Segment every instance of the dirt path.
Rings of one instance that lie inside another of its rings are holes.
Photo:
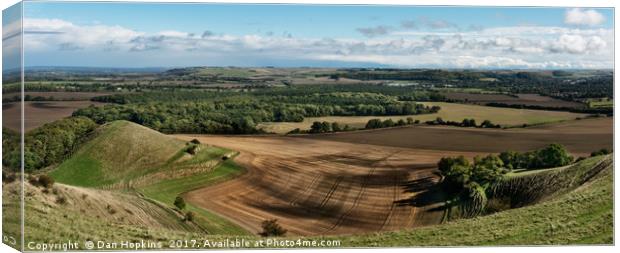
[[[215,136],[177,136],[187,140],[197,137],[201,142],[241,151],[235,161],[248,169],[248,173],[236,179],[213,186],[186,193],[187,201],[222,215],[253,233],[261,232],[260,223],[266,219],[276,218],[283,227],[289,230],[289,235],[347,234],[394,230],[440,223],[443,215],[440,196],[426,192],[438,179],[434,169],[437,160],[442,156],[462,154],[470,157],[476,154],[467,152],[451,153],[436,151],[418,150],[286,137],[237,137]]]

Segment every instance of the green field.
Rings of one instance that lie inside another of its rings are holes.
[[[283,134],[288,132],[296,128],[303,130],[308,130],[314,121],[320,121],[337,122],[342,125],[347,124],[356,128],[363,128],[370,119],[378,118],[383,120],[392,119],[395,121],[409,117],[422,121],[433,120],[440,116],[443,120],[457,121],[459,122],[466,118],[473,118],[479,123],[485,120],[491,120],[494,124],[499,124],[505,127],[518,126],[525,124],[533,125],[570,120],[573,120],[579,117],[584,117],[587,115],[577,113],[554,111],[534,110],[492,107],[485,106],[440,102],[424,102],[423,104],[431,106],[440,106],[441,110],[437,113],[405,116],[339,116],[317,117],[307,117],[301,122],[271,122],[259,124],[259,127],[268,132]]]
[[[181,195],[186,192],[199,188],[211,185],[231,179],[245,172],[245,169],[228,160],[222,163],[211,172],[191,176],[177,179],[165,180],[147,186],[138,190],[147,197],[158,201],[164,203],[171,205],[176,197]],[[204,226],[207,231],[214,234],[243,235],[249,233],[231,222],[201,208],[188,204],[186,210],[196,212],[205,218],[200,224]]]

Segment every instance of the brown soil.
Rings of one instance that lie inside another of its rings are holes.
[[[450,92],[442,94],[448,99],[462,101],[470,103],[483,105],[489,103],[502,103],[512,105],[544,106],[545,107],[556,107],[579,108],[585,107],[585,104],[576,102],[566,101],[536,94],[516,94],[515,96],[511,96],[504,94],[480,94],[460,92]]]
[[[202,142],[237,150],[242,153],[234,161],[248,169],[248,173],[231,181],[186,193],[186,200],[192,203],[220,214],[252,232],[257,233],[261,231],[260,223],[266,219],[276,218],[283,227],[289,230],[289,235],[348,234],[396,230],[440,223],[444,215],[442,193],[434,188],[438,178],[435,172],[435,164],[441,156],[463,154],[471,158],[476,153],[417,150],[345,143],[289,137],[266,136],[260,137],[190,136],[178,136],[186,140],[197,138]]]
[[[308,135],[299,136],[299,138],[309,138],[317,140],[328,140],[348,143],[369,144],[405,148],[452,151],[463,151],[493,153],[509,150],[518,151],[527,151],[543,147],[551,143],[558,143],[563,145],[572,153],[577,156],[587,156],[593,151],[603,148],[613,148],[613,118],[602,118],[578,120],[526,128],[517,128],[505,130],[501,129],[484,129],[449,127],[419,126],[339,133],[334,134]]]
[[[86,101],[28,101],[24,105],[25,123],[25,131],[28,131],[43,125],[65,117],[71,116],[75,110],[93,105],[100,106],[105,103]],[[2,112],[3,116],[3,126],[16,131],[19,131],[20,125],[20,108],[19,103],[3,103],[3,108]]]

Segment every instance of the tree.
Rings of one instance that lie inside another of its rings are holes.
[[[409,125],[414,124],[414,119],[411,117],[407,117],[406,120],[407,124]]]
[[[177,208],[182,210],[185,209],[186,205],[186,204],[183,197],[179,196],[178,195],[175,199],[174,204]]]
[[[321,122],[315,121],[311,126],[310,132],[313,133],[320,133],[322,129],[322,125]]]
[[[537,156],[534,162],[533,166],[540,168],[544,168],[557,167],[564,166],[569,164],[573,161],[573,157],[569,155],[567,150],[563,146],[559,144],[552,144],[544,148],[537,151]]]
[[[331,124],[331,128],[333,132],[337,132],[342,131],[342,129],[339,123],[338,122],[334,122]]]
[[[287,230],[283,228],[277,223],[277,219],[269,219],[271,220],[266,220],[262,222],[261,226],[262,228],[262,232],[258,234],[262,236],[264,237],[273,236],[282,236],[286,234]]]
[[[367,129],[371,129],[382,128],[383,126],[383,124],[381,120],[379,119],[372,119],[368,121],[365,127]]]

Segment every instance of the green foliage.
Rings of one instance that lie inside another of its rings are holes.
[[[535,169],[557,167],[568,165],[573,162],[573,158],[563,146],[559,144],[553,144],[541,149],[523,153],[508,151],[500,153],[499,157],[509,169]]]
[[[595,151],[591,153],[591,157],[597,156],[610,154],[613,152],[608,149],[605,148],[601,149],[597,151]]]
[[[97,97],[93,99],[102,102],[116,103],[116,105],[83,108],[75,112],[74,115],[86,116],[99,123],[109,122],[115,120],[128,120],[165,133],[203,133],[246,134],[261,133],[256,127],[257,123],[266,122],[301,122],[306,117],[337,116],[364,116],[409,115],[435,113],[441,109],[437,106],[426,106],[410,101],[400,101],[398,97],[392,88],[365,86],[369,91],[362,90],[358,87],[336,86],[326,86],[323,91],[314,87],[264,89],[245,93],[235,92],[189,91],[146,92],[139,94],[119,94]]]
[[[25,134],[24,153],[24,171],[29,172],[41,169],[54,164],[60,163],[72,153],[98,125],[87,117],[70,117],[50,123],[44,125]],[[3,141],[3,165],[13,170],[19,170],[20,166],[19,151],[19,137],[7,130],[3,130],[3,138],[6,137]]]
[[[183,210],[184,208],[185,210],[186,204],[183,197],[179,196],[178,195],[175,199],[173,204],[179,209]]]
[[[443,157],[438,163],[438,167],[443,178],[442,184],[445,191],[454,196],[455,200],[459,204],[461,217],[473,217],[483,212],[487,202],[486,189],[494,183],[502,179],[503,175],[507,172],[501,159],[495,155],[489,155],[485,157],[475,157],[472,164],[464,156],[454,157]]]
[[[271,220],[266,220],[261,223],[262,230],[263,231],[258,234],[264,237],[275,236],[283,236],[286,234],[287,230],[283,228],[277,223],[277,219],[269,219]]]

